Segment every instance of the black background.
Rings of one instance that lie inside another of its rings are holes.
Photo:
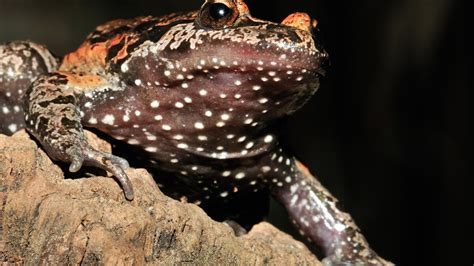
[[[472,18],[471,12],[460,1],[446,0],[408,0],[386,1],[374,0],[340,1],[319,0],[305,1],[247,1],[254,16],[279,22],[293,11],[305,11],[319,20],[324,44],[331,56],[332,65],[318,93],[302,110],[284,122],[283,134],[288,147],[319,176],[323,184],[339,198],[361,227],[372,246],[380,255],[400,265],[470,265],[474,264],[472,225],[472,198],[467,196],[472,189],[472,130],[470,126],[473,112],[471,103],[473,84],[473,43],[467,40],[473,32],[469,23]],[[33,40],[48,45],[56,54],[61,55],[76,48],[87,34],[98,24],[111,19],[131,17],[139,15],[159,15],[174,11],[193,10],[199,8],[201,1],[101,0],[92,1],[66,0],[51,1],[0,0],[0,42],[19,39]],[[283,215],[277,210],[271,214],[276,223],[285,226],[285,222],[277,219]]]

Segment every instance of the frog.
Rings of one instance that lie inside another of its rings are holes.
[[[60,58],[55,57],[46,47],[32,42],[18,41],[0,45],[0,133],[10,135],[24,128],[38,141],[53,160],[66,163],[70,172],[77,172],[86,165],[107,171],[117,180],[127,200],[132,201],[136,194],[125,170],[130,166],[129,161],[137,157],[148,170],[161,173],[156,178],[162,190],[171,197],[200,205],[207,211],[217,208],[217,213],[236,202],[243,209],[251,209],[249,205],[242,206],[238,201],[261,192],[267,192],[284,206],[298,231],[324,251],[324,265],[392,265],[373,250],[350,215],[339,208],[338,201],[309,170],[280,144],[277,127],[278,121],[300,109],[319,88],[329,57],[314,33],[318,23],[305,12],[292,13],[279,24],[253,17],[244,0],[206,0],[199,10],[165,15],[113,20],[97,27],[78,49]],[[84,129],[94,129],[125,147],[126,152],[120,156],[93,149],[84,135]]]

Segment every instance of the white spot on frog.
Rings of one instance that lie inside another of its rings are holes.
[[[189,146],[185,143],[179,143],[177,146],[178,148],[183,149],[187,149]]]
[[[127,63],[123,63],[121,66],[121,71],[124,73],[128,71],[129,69],[128,64]]]
[[[249,149],[253,147],[254,146],[254,142],[248,142],[245,147],[247,149]]]
[[[102,123],[110,125],[114,125],[115,117],[115,116],[110,114],[103,117],[105,118],[102,119]]]
[[[240,172],[236,174],[235,177],[237,179],[243,179],[245,177],[245,173],[244,172]]]
[[[182,140],[184,137],[183,136],[178,134],[178,135],[173,136],[173,139],[178,140]]]
[[[222,176],[225,177],[227,177],[231,175],[231,172],[229,171],[224,171],[223,173],[222,171]]]
[[[13,133],[17,131],[17,124],[10,124],[8,127],[8,129],[11,130],[9,131]]]
[[[268,135],[264,138],[264,142],[267,143],[271,143],[273,140],[273,136],[272,135]]]
[[[145,150],[149,152],[157,152],[158,148],[157,150],[157,147],[146,147]]]
[[[268,102],[268,99],[266,98],[261,98],[260,100],[259,98],[259,103],[264,104]]]
[[[230,116],[229,114],[222,114],[221,117],[221,119],[225,121],[229,120]]]

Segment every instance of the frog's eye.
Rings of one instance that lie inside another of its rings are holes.
[[[223,19],[224,19],[232,13],[232,10],[224,4],[220,3],[216,3],[209,6],[209,14],[211,18],[217,21]]]
[[[238,12],[235,6],[229,6],[223,3],[216,2],[214,3],[206,3],[202,8],[198,20],[202,26],[213,28],[222,28],[232,26],[238,15]]]

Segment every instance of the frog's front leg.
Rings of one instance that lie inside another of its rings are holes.
[[[80,98],[83,94],[84,88],[91,89],[91,84],[95,84],[91,80],[100,80],[100,77],[90,76],[84,76],[75,74],[59,72],[55,72],[43,76],[34,82],[26,93],[24,101],[25,118],[27,130],[40,141],[50,157],[54,159],[70,163],[69,171],[74,172],[79,170],[83,164],[97,167],[103,169],[112,173],[120,183],[127,199],[133,200],[133,189],[131,183],[123,170],[128,167],[128,162],[124,159],[117,157],[113,155],[95,150],[88,144],[84,134],[81,122]],[[87,86],[82,86],[82,84],[87,84]]]
[[[284,205],[292,220],[302,233],[323,249],[327,258],[323,260],[325,265],[392,265],[381,258],[372,250],[349,214],[342,211],[337,207],[337,201],[304,166],[295,159],[284,155],[280,150],[279,154],[274,152],[262,168],[262,172],[267,172],[268,182],[272,183],[271,192],[278,201]]]

